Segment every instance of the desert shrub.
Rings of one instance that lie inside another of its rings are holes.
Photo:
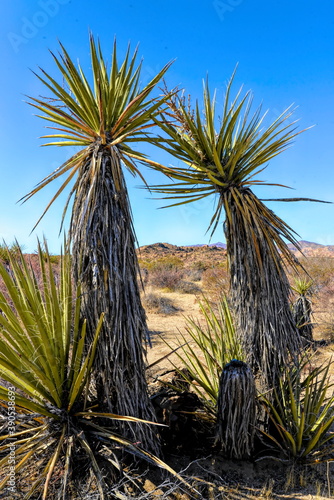
[[[6,264],[8,264],[10,260],[10,256],[19,256],[20,252],[23,250],[23,246],[20,246],[16,241],[10,245],[8,245],[4,243],[0,244],[0,262],[2,262]]]
[[[175,291],[180,283],[183,277],[183,272],[174,268],[170,268],[158,267],[149,273],[149,277],[148,279],[149,283],[153,286],[161,289],[165,289],[169,291]]]
[[[260,400],[264,406],[273,425],[274,432],[265,434],[281,453],[296,460],[304,460],[308,458],[318,461],[323,457],[327,455],[329,450],[325,446],[334,436],[330,429],[334,421],[334,397],[333,392],[328,390],[334,385],[330,382],[329,371],[333,364],[332,360],[319,367],[313,367],[307,355],[304,355],[297,365],[288,366],[284,369],[278,385],[273,391],[273,398],[268,398],[261,396]]]
[[[44,249],[41,250],[41,255],[45,262],[49,262],[52,264],[59,264],[60,260],[60,256],[59,255],[55,255],[48,252]],[[39,252],[40,251],[36,250],[35,252],[38,256]]]
[[[181,280],[177,285],[176,287],[176,291],[186,294],[196,294],[201,293],[201,288],[197,285],[194,283],[190,281]]]
[[[334,313],[331,309],[325,316],[325,317],[321,325],[321,331],[325,339],[331,341],[329,342],[334,342]]]
[[[212,268],[208,269],[203,273],[202,277],[202,281],[203,287],[208,295],[214,300],[218,301],[222,295],[228,293],[229,285],[229,277],[227,269],[227,265],[225,262],[221,264]]]
[[[8,250],[6,246],[4,244],[0,244],[0,261],[3,262],[8,262],[9,258],[8,254]]]
[[[167,256],[165,257],[161,257],[157,259],[153,259],[149,260],[145,259],[139,259],[139,264],[141,268],[145,268],[149,271],[154,271],[162,269],[171,270],[181,270],[184,266],[184,262],[180,258],[173,256]]]
[[[332,257],[320,256],[322,257],[309,257],[306,259],[302,259],[302,263],[308,273],[302,279],[306,282],[312,280],[312,289],[311,287],[313,309],[316,315],[316,324],[317,330],[328,337],[332,338],[332,312],[334,308],[334,258]],[[295,281],[295,276],[290,276],[290,280],[293,288]]]
[[[182,260],[173,256],[168,256],[152,260],[147,260],[139,259],[139,263],[144,284],[149,284],[155,287],[165,289],[173,292],[183,277],[184,273],[182,269],[184,265]]]
[[[151,261],[145,259],[139,258],[138,259],[139,268],[142,274],[143,270],[144,271],[148,273],[149,269],[151,265]]]
[[[185,269],[185,275],[186,277],[189,281],[198,282],[202,280],[203,273],[210,267],[210,263],[203,261],[196,261],[192,263],[191,264],[191,265]]]
[[[310,257],[302,261],[303,264],[308,274],[308,279],[312,279],[313,283],[312,290],[314,294],[314,304],[323,311],[321,312],[326,312],[333,306],[334,286],[334,257],[324,257]]]
[[[174,314],[180,310],[176,307],[171,299],[155,293],[150,293],[144,295],[142,302],[145,309],[150,312],[158,314],[162,314],[166,315],[170,314]]]
[[[209,263],[206,261],[199,260],[201,261],[197,261],[193,262],[192,266],[190,267],[194,270],[201,271],[205,271],[210,267],[210,263]]]
[[[197,282],[201,281],[202,277],[204,271],[191,268],[189,268],[185,270],[185,275],[189,281]]]
[[[305,278],[296,278],[292,286],[293,290],[297,296],[297,297],[293,304],[292,309],[295,322],[300,334],[311,342],[313,339],[313,325],[311,320],[312,312],[312,303],[310,298],[313,292],[313,282]]]
[[[314,287],[317,292],[333,284],[334,278],[334,258],[332,257],[320,256],[322,257],[309,257],[306,259],[301,259],[301,262],[307,271],[314,283]]]

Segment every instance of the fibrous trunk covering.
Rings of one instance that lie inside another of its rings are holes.
[[[95,381],[99,399],[109,412],[121,415],[128,415],[152,421],[154,413],[148,396],[145,375],[144,350],[143,343],[148,333],[145,312],[141,304],[138,282],[138,263],[135,248],[135,238],[132,221],[132,216],[120,158],[117,148],[105,148],[101,145],[95,147],[91,156],[82,169],[79,175],[71,221],[71,236],[75,279],[82,283],[82,316],[87,319],[87,327],[91,337],[101,313],[105,313],[104,323],[100,335],[95,364]],[[158,452],[157,439],[154,433],[154,425],[129,423],[125,433],[149,451]]]
[[[218,401],[217,402],[217,426],[216,443],[220,443],[223,452],[228,458],[239,459],[243,459],[250,458],[253,452],[256,420],[256,390],[254,377],[250,368],[244,362],[237,360],[233,360],[225,366],[220,377]]]
[[[295,302],[293,306],[293,311],[295,322],[299,330],[300,335],[310,342],[313,342],[313,326],[311,317],[312,315],[312,304],[311,300],[304,295],[300,295]]]
[[[225,210],[228,209],[225,227],[230,273],[230,282],[232,301],[236,319],[237,333],[242,343],[247,360],[254,373],[259,373],[265,386],[269,388],[275,385],[281,369],[290,358],[294,359],[300,348],[300,337],[294,321],[289,302],[290,286],[282,264],[282,257],[275,242],[280,242],[282,221],[272,212],[247,188],[235,195],[228,194],[224,200]]]

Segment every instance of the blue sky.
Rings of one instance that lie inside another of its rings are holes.
[[[31,70],[38,71],[38,65],[54,76],[58,74],[48,50],[57,51],[59,38],[73,58],[77,58],[85,70],[89,71],[88,30],[100,38],[105,58],[111,53],[113,41],[116,36],[120,57],[124,54],[129,41],[133,49],[139,42],[139,56],[144,58],[142,76],[143,85],[167,62],[176,59],[168,74],[167,80],[170,87],[178,85],[196,98],[201,96],[203,79],[208,73],[211,89],[217,88],[218,106],[228,80],[237,62],[238,68],[234,86],[235,92],[243,83],[245,90],[253,90],[255,107],[261,103],[272,120],[293,102],[298,107],[295,114],[301,129],[315,126],[297,137],[294,146],[272,161],[262,176],[262,180],[289,185],[294,191],[277,188],[257,188],[256,195],[264,198],[294,196],[302,196],[334,201],[334,91],[334,5],[332,1],[284,0],[168,0],[98,0],[2,0],[0,8],[1,37],[0,42],[2,69],[0,102],[1,152],[0,237],[11,243],[16,237],[28,252],[37,249],[36,239],[46,235],[51,252],[58,253],[63,239],[57,236],[66,195],[57,201],[31,236],[31,230],[60,183],[50,186],[23,205],[16,202],[72,154],[74,150],[62,148],[41,148],[44,123],[24,101],[25,96],[48,95]],[[142,189],[140,180],[127,177],[137,236],[140,245],[163,241],[179,245],[185,245],[210,242],[206,231],[213,209],[213,200],[177,208],[158,210],[165,204]],[[271,202],[269,206],[304,239],[324,244],[334,244],[334,205],[307,203],[284,204]],[[162,183],[163,176],[145,169],[144,174],[149,183]],[[158,162],[173,163],[172,159],[158,151],[149,151]],[[221,225],[211,241],[225,241]]]

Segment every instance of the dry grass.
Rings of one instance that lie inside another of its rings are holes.
[[[158,268],[149,273],[148,283],[154,287],[162,289],[169,291],[174,291],[177,289],[183,278],[183,272],[177,269]]]
[[[158,293],[151,292],[143,296],[142,302],[145,309],[150,313],[165,315],[176,314],[179,310],[179,308],[175,306],[172,299],[168,297],[162,295]]]
[[[216,301],[220,298],[222,293],[227,293],[229,289],[229,279],[226,262],[221,265],[216,267],[210,268],[203,272],[202,279],[202,286],[206,293],[211,299]]]
[[[330,465],[326,464],[310,468],[290,466],[283,466],[272,461],[268,461],[263,465],[247,462],[243,463],[217,460],[210,456],[191,461],[184,465],[184,460],[180,459],[181,468],[179,472],[180,476],[192,486],[193,491],[187,490],[181,482],[168,477],[163,478],[159,471],[145,470],[125,470],[123,479],[109,491],[109,498],[120,500],[258,500],[324,500],[333,497],[334,478],[331,474]],[[98,494],[93,491],[88,492],[82,491],[82,495],[67,500],[99,500]]]

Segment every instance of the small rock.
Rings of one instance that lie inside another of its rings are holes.
[[[157,488],[155,484],[154,486],[154,483],[148,479],[146,479],[144,485],[144,490],[149,493],[151,493],[158,498],[159,498],[163,497],[164,493],[161,489],[155,489]]]

